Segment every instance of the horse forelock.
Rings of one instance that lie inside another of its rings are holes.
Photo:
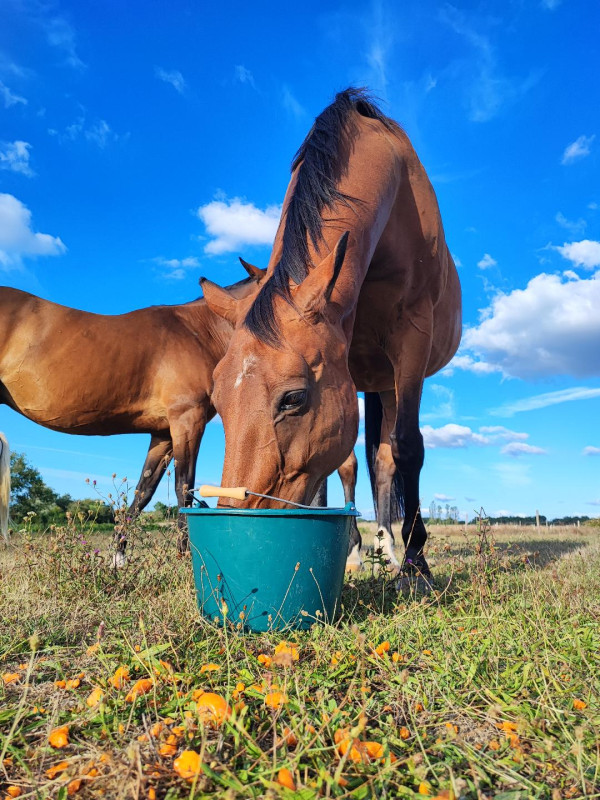
[[[397,129],[396,123],[386,117],[372,100],[365,89],[351,87],[335,95],[334,102],[319,115],[293,159],[291,171],[297,170],[296,184],[288,206],[282,240],[282,254],[270,278],[260,290],[246,316],[244,324],[257,339],[275,347],[280,339],[274,308],[275,297],[279,296],[292,305],[290,282],[299,284],[306,278],[310,263],[309,240],[317,253],[323,238],[323,210],[332,208],[337,204],[350,205],[358,200],[341,192],[336,188],[347,166],[348,148],[343,146],[359,133],[352,112],[357,112],[362,116],[377,120],[390,130]]]

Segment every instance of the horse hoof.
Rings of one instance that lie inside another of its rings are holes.
[[[352,574],[359,573],[363,568],[363,563],[347,563],[345,569],[346,573],[350,573]]]
[[[400,575],[402,571],[402,567],[399,563],[389,560],[386,565],[386,571],[388,576],[394,578]]]
[[[416,594],[429,595],[433,590],[433,580],[430,574],[429,575],[409,573],[403,573],[397,583],[396,588],[398,592]]]

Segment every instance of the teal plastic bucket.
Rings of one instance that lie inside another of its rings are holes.
[[[347,555],[351,520],[359,514],[350,502],[344,509],[250,509],[184,508],[179,511],[187,515],[198,606],[204,616],[219,623],[231,623],[234,627],[258,632],[294,628],[307,628],[316,622],[331,622],[339,604]]]

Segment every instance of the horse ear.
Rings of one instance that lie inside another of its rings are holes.
[[[241,257],[239,257],[239,261],[246,271],[250,277],[259,280],[263,278],[266,273],[266,270],[261,269],[247,262]]]
[[[336,246],[328,256],[317,266],[312,269],[304,280],[297,288],[294,294],[294,302],[306,314],[321,313],[330,299],[334,287],[339,276],[346,252],[349,234],[347,230],[341,237]]]
[[[206,278],[202,277],[200,283],[204,296],[206,302],[211,311],[230,322],[235,326],[237,322],[238,314],[238,300],[231,295],[227,290],[219,286]]]

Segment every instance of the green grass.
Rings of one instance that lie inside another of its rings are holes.
[[[0,787],[17,786],[29,797],[74,797],[171,798],[386,797],[539,798],[600,797],[600,545],[597,531],[581,529],[500,529],[490,532],[441,527],[432,531],[428,553],[438,588],[431,596],[398,595],[389,576],[366,573],[345,582],[341,615],[335,624],[285,636],[297,645],[298,661],[285,654],[277,665],[258,662],[258,655],[272,656],[282,634],[245,635],[213,627],[200,618],[195,607],[190,563],[176,557],[174,530],[137,532],[132,562],[118,574],[109,568],[109,537],[72,526],[41,535],[18,534],[0,555],[0,674],[18,673],[18,680],[0,686]],[[232,706],[244,702],[224,724],[212,728],[200,719],[192,693],[200,688],[223,695]],[[335,736],[347,728],[351,737],[383,744],[383,758],[371,763],[356,763],[338,752]],[[190,783],[173,770],[174,758],[186,747],[202,755],[202,772]],[[50,730],[68,724],[70,745],[57,751],[47,743]],[[135,681],[143,676],[153,679],[151,691],[130,703],[125,698]],[[266,706],[263,693],[279,686],[289,701],[275,709]],[[120,691],[108,682],[119,665],[127,665],[131,678]],[[295,793],[276,782],[281,767],[290,769],[298,788]],[[90,709],[84,701],[96,686],[105,693],[101,704]],[[45,771],[62,760],[68,762],[65,771],[50,780]],[[78,688],[62,689],[54,683],[81,675]],[[290,728],[299,740],[293,749],[285,744],[284,728]],[[152,735],[152,725],[167,718],[165,729]],[[390,649],[379,656],[374,648],[387,641]],[[169,740],[175,755],[160,754]],[[246,687],[234,697],[239,682]],[[201,671],[209,663],[219,669]]]

